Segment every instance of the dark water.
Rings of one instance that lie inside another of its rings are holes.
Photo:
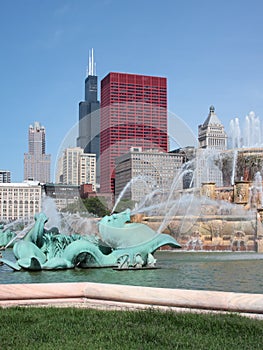
[[[251,253],[196,252],[187,252],[178,251],[174,252],[157,252],[155,255],[159,269],[153,270],[123,271],[115,271],[111,268],[91,269],[80,269],[57,271],[50,271],[30,272],[24,271],[16,272],[4,265],[0,267],[0,284],[17,283],[47,283],[70,282],[93,282],[115,284],[122,284],[154,287],[187,289],[210,290],[252,293],[263,293],[263,254]],[[13,259],[12,248],[3,252],[3,256],[8,259]]]

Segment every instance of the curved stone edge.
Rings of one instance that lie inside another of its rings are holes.
[[[84,282],[79,283],[56,283],[34,284],[4,284],[0,285],[0,307],[19,305],[64,305],[73,306],[78,304],[87,306],[94,304],[104,305],[105,308],[110,305],[114,305],[120,308],[145,308],[150,307],[170,310],[170,309],[190,311],[198,310],[201,312],[211,311],[232,312],[243,314],[263,316],[263,294],[256,294],[198,290],[173,289],[107,284]]]

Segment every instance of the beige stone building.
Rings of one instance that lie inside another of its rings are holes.
[[[32,220],[35,214],[39,213],[41,210],[41,186],[38,182],[28,181],[29,182],[17,183],[0,183],[0,220],[5,222],[19,219]]]
[[[180,170],[183,163],[184,156],[181,154],[161,152],[157,150],[152,150],[142,151],[142,147],[132,147],[129,152],[121,156],[116,159],[115,174],[115,198],[119,195],[126,185],[128,187],[123,198],[139,201],[141,198],[159,188],[161,190],[168,191],[174,179]],[[181,181],[180,188],[182,188],[182,178]]]

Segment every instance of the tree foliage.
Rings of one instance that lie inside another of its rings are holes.
[[[86,199],[85,200],[84,198],[83,203],[88,212],[97,215],[98,217],[102,217],[106,215],[109,215],[110,212],[100,198],[96,197],[91,197]]]

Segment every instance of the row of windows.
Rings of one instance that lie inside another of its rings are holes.
[[[120,83],[112,81],[110,84],[111,89],[112,88],[125,89],[130,89],[134,88],[137,90],[142,89],[146,90],[145,89],[153,90],[154,89],[158,91],[162,91],[166,92],[167,91],[166,84],[151,85],[140,83]],[[166,86],[163,86],[164,85]]]
[[[165,97],[167,96],[166,93],[167,92],[161,92],[154,90],[147,90],[143,89],[139,90],[140,89],[132,90],[126,90],[112,89],[110,93],[112,94],[110,95],[128,95],[135,94],[136,96],[149,95]]]
[[[39,202],[38,200],[32,201],[33,200],[29,201],[26,201],[28,200],[22,201],[23,200],[17,201],[18,200],[13,201],[9,200],[10,201],[2,200],[4,201],[0,201],[0,205],[2,202],[4,205],[8,203],[11,204],[19,204],[17,203],[22,204],[24,203],[27,204],[30,202],[31,203],[29,204],[34,203],[38,204]]]
[[[0,211],[10,212],[15,210],[16,211],[26,211],[30,210],[30,211],[34,210],[38,210],[39,208],[39,206],[29,205],[25,206],[11,207],[4,207],[0,206]]]
[[[30,197],[39,198],[42,196],[38,193],[34,194],[35,193],[30,194],[32,193],[23,193],[25,194],[17,193],[0,193],[0,199],[1,197],[6,198],[21,198]]]
[[[31,192],[29,193],[35,192],[37,193],[41,190],[37,189],[25,189],[9,188],[0,188],[0,191],[5,192],[17,192],[19,191],[21,193],[26,193]]]

